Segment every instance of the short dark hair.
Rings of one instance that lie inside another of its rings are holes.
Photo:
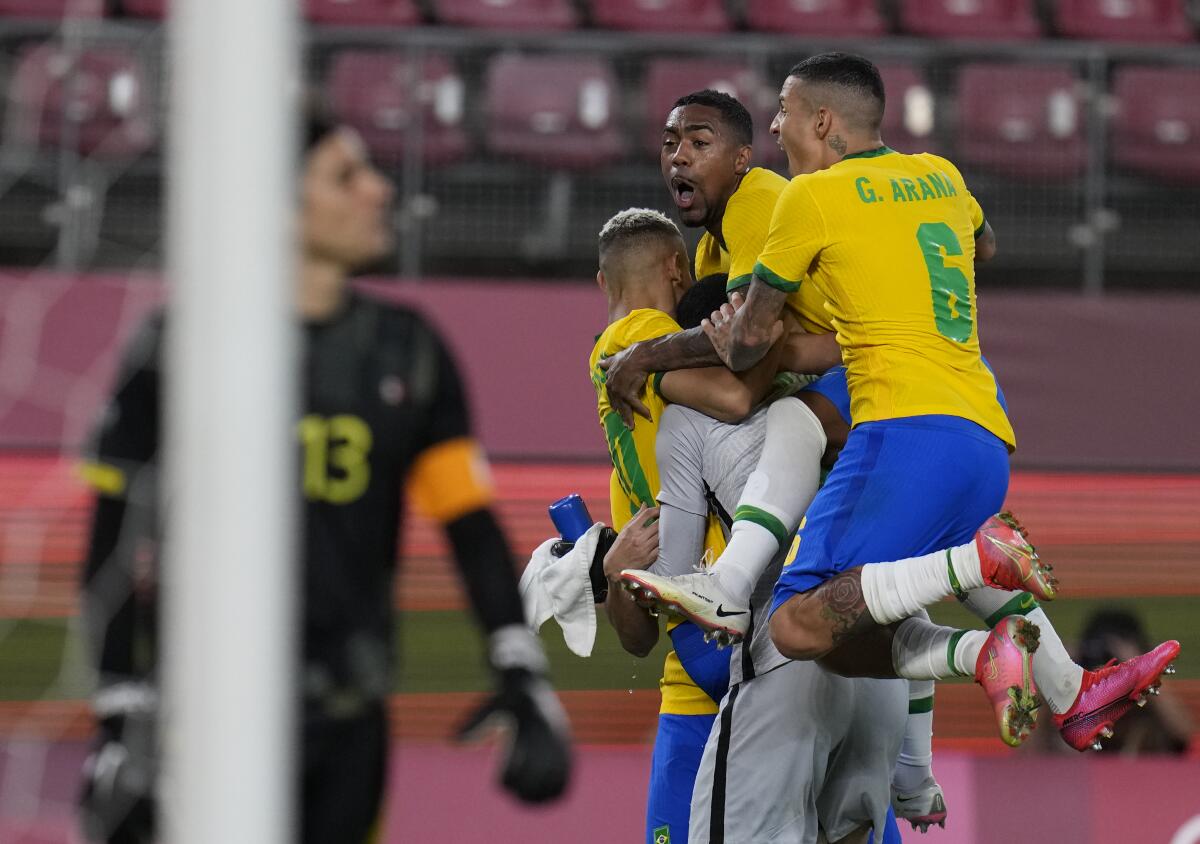
[[[680,97],[672,104],[672,109],[690,105],[696,105],[710,107],[718,111],[722,121],[731,131],[736,143],[743,145],[751,145],[753,141],[753,121],[749,112],[741,102],[731,95],[712,89],[703,89]]]
[[[865,127],[877,131],[882,121],[886,101],[884,85],[878,69],[873,63],[864,57],[848,53],[832,52],[812,56],[794,65],[787,75],[812,83],[839,87],[860,101],[868,101],[871,105],[864,115],[870,125]]]
[[[678,302],[676,310],[676,322],[685,330],[698,327],[703,319],[707,318],[727,301],[726,294],[727,274],[718,273],[703,277],[685,292]]]

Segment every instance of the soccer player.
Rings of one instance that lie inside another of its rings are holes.
[[[1092,746],[1132,704],[1123,690],[1126,686],[1145,686],[1145,678],[1170,653],[1171,647],[1101,672],[1085,672],[1073,663],[1045,616],[1030,595],[987,589],[968,590],[963,603],[990,625],[1008,613],[1023,613],[1035,620],[1042,630],[1042,644],[1033,657],[1034,672],[1042,694],[1048,700],[1063,738],[1072,746],[1082,750]],[[621,362],[609,369],[609,384],[616,405],[629,394],[620,382],[638,377],[638,370],[644,365],[659,370],[679,365],[710,365],[713,358],[712,347],[694,332],[689,336],[679,336],[639,346],[625,355],[628,374],[621,374]],[[986,224],[978,226],[977,259],[990,256],[996,245],[990,228]],[[787,298],[789,306],[798,307],[806,290],[819,293],[815,285],[806,284]],[[727,554],[714,579],[735,570]],[[736,530],[729,551],[739,541]],[[731,210],[736,206],[731,200],[727,206]],[[634,354],[640,355],[640,362],[633,359]]]
[[[741,378],[722,366],[666,373],[646,380],[650,416],[627,429],[610,405],[600,361],[636,342],[681,330],[673,318],[678,300],[693,283],[686,248],[677,226],[657,211],[629,208],[613,216],[600,231],[598,284],[607,297],[609,325],[597,339],[589,361],[600,423],[608,444],[616,485],[610,497],[612,526],[620,532],[637,512],[654,507],[660,483],[654,449],[658,420],[668,402],[685,404],[715,418],[734,421],[744,418],[768,390],[775,369],[771,355]],[[673,842],[686,841],[688,809],[697,766],[715,714],[728,685],[729,655],[705,643],[702,632],[689,622],[668,627],[673,649],[667,656],[662,682],[662,702],[656,738],[647,811],[647,840],[651,843],[664,834]],[[657,639],[657,622],[649,619],[654,635],[647,637],[646,612],[612,591],[605,607],[626,649],[639,656],[648,653]],[[705,542],[715,555],[723,546],[722,526],[713,518]]]
[[[477,617],[485,630],[498,690],[465,725],[472,728],[491,714],[509,715],[516,729],[503,765],[503,785],[523,800],[539,803],[562,793],[571,767],[566,716],[544,677],[547,664],[539,642],[525,627],[513,564],[492,509],[493,494],[482,452],[473,438],[462,385],[450,352],[429,324],[415,312],[357,295],[346,286],[351,273],[382,258],[393,246],[387,215],[394,189],[370,164],[355,132],[316,120],[309,127],[301,177],[296,311],[304,329],[303,412],[295,428],[303,458],[296,493],[303,499],[301,652],[302,750],[297,792],[299,824],[303,842],[366,842],[379,819],[388,744],[386,711],[393,637],[393,587],[399,523],[405,492],[417,507],[442,524]],[[156,509],[161,378],[160,350],[170,317],[152,319],[131,345],[97,437],[95,456],[85,473],[99,492],[85,572],[84,599],[88,638],[100,682],[93,706],[100,725],[96,748],[86,765],[82,817],[91,840],[148,843],[153,835],[155,680],[154,565],[159,534]]]
[[[842,678],[813,663],[788,661],[772,645],[767,627],[761,624],[731,653],[731,684],[705,748],[691,803],[689,841],[816,842],[819,829],[833,842],[874,829],[876,842],[900,842],[894,820],[888,817],[889,781],[905,724],[907,689],[896,681]],[[738,426],[723,423],[678,404],[663,410],[655,444],[661,482],[657,524],[643,526],[640,515],[624,528],[603,562],[614,592],[629,561],[665,575],[691,571],[702,553],[708,516],[715,507],[726,523],[764,448],[765,431],[772,416],[785,427],[807,424],[801,402],[788,396],[763,406]],[[680,301],[676,318],[683,327],[697,324],[712,307],[705,284],[697,283]],[[780,551],[758,585],[751,608],[756,618],[764,618],[784,555]],[[657,635],[657,622],[643,613],[640,619],[650,639]],[[788,462],[786,443],[777,443],[768,458]],[[713,289],[717,305],[724,301],[724,287]]]

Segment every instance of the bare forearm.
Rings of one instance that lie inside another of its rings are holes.
[[[724,365],[702,328],[698,327],[684,331],[641,342],[634,347],[634,356],[641,368],[648,372],[662,372]]]
[[[842,364],[841,353],[834,334],[808,334],[794,331],[786,339],[780,359],[779,370],[814,375],[823,374],[831,368]]]
[[[628,652],[639,657],[647,656],[657,643],[659,635],[658,621],[645,609],[636,604],[618,582],[610,580],[608,596],[605,602],[605,612],[614,629],[623,648]]]
[[[778,321],[788,294],[772,287],[756,276],[752,280],[746,302],[737,312],[732,322],[728,366],[737,373],[750,368],[760,361],[770,349],[782,328]]]

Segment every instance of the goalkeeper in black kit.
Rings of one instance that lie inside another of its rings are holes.
[[[366,842],[379,821],[387,758],[386,699],[390,688],[395,563],[404,497],[443,525],[474,610],[485,631],[498,690],[463,727],[472,728],[494,714],[509,715],[515,730],[502,769],[502,784],[525,802],[553,800],[565,789],[571,764],[567,719],[545,677],[547,663],[540,644],[525,626],[513,563],[494,514],[486,460],[471,434],[463,388],[453,360],[437,333],[417,313],[355,294],[346,287],[349,274],[382,258],[393,248],[389,217],[393,188],[369,163],[360,140],[351,129],[314,122],[308,126],[300,187],[297,313],[303,323],[302,408],[296,427],[301,467],[296,491],[303,496],[301,651],[303,659],[297,698],[302,710],[297,819],[303,842]],[[83,586],[86,630],[100,685],[94,699],[99,734],[84,771],[82,819],[88,839],[115,843],[152,841],[158,741],[156,735],[156,571],[161,529],[171,528],[157,508],[163,336],[170,323],[161,316],[149,320],[130,346],[83,472],[98,494]]]

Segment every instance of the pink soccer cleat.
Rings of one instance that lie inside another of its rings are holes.
[[[1037,649],[1040,635],[1037,626],[1020,615],[1011,615],[1001,620],[992,630],[977,659],[975,679],[984,689],[993,705],[1002,741],[1013,747],[1018,746],[1034,731],[1040,700],[1033,677],[1032,655]]]
[[[1162,675],[1175,673],[1170,664],[1180,653],[1180,642],[1170,640],[1159,645],[1151,651],[1120,663],[1112,662],[1107,666],[1095,671],[1085,671],[1080,691],[1072,707],[1066,713],[1054,715],[1054,721],[1064,741],[1078,751],[1101,750],[1101,738],[1112,738],[1114,724],[1135,706],[1144,706],[1149,696],[1157,695]]]
[[[1011,513],[1003,512],[988,519],[976,534],[975,541],[985,582],[990,586],[1001,589],[1030,592],[1039,600],[1050,601],[1055,598],[1058,581],[1052,574],[1052,566],[1042,563],[1036,551],[1028,541],[1026,532]]]

